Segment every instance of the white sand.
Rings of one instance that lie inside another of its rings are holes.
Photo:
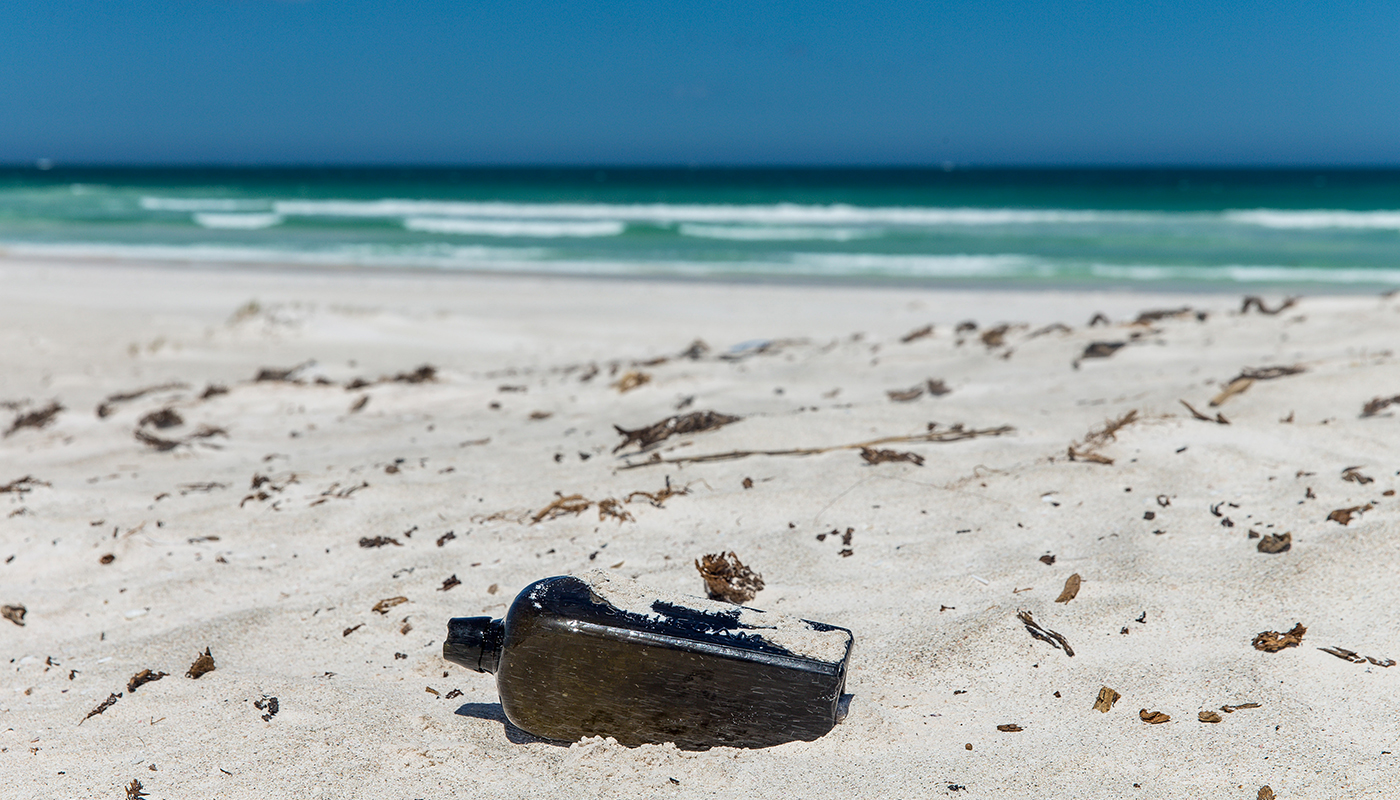
[[[153,797],[898,797],[1253,798],[1266,783],[1282,798],[1400,796],[1400,669],[1345,662],[1316,648],[1335,645],[1378,658],[1400,658],[1400,496],[1400,406],[1360,419],[1365,401],[1400,394],[1400,298],[1316,297],[1276,316],[1239,313],[1239,297],[729,285],[440,275],[187,270],[130,265],[34,263],[0,259],[0,364],[0,425],[55,398],[67,408],[48,426],[0,438],[0,485],[28,475],[52,485],[0,495],[0,604],[26,606],[23,628],[0,619],[0,654],[9,671],[0,693],[0,796],[117,798],[135,777]],[[448,616],[501,613],[516,590],[541,577],[603,567],[671,592],[702,593],[695,557],[732,549],[768,583],[751,605],[854,630],[850,716],[824,739],[753,751],[531,742],[503,726],[492,679],[442,662],[439,649]],[[928,424],[1015,428],[1000,438],[887,446],[928,460],[867,466],[856,451],[619,470],[614,423],[630,429],[661,420],[691,395],[693,406],[746,417],[720,430],[673,438],[657,450],[665,459],[742,449],[808,448],[925,432]],[[632,522],[584,514],[528,524],[558,493],[596,500],[661,489],[667,477],[689,495],[624,505]],[[133,438],[141,417],[171,406],[185,424],[148,433],[177,440],[208,424],[228,432],[160,453]],[[1097,450],[1113,465],[1066,459],[1070,442],[1135,408],[1141,417]],[[1307,372],[1258,383],[1214,410],[1206,402],[1243,368],[1296,364]],[[963,321],[1029,323],[992,348],[952,330]],[[436,382],[343,389],[347,380],[405,373],[425,363],[439,368]],[[1259,653],[1253,635],[1307,625],[1302,647]],[[189,385],[118,404],[104,420],[94,413],[104,397],[170,381]],[[1128,326],[1140,310],[1186,305],[1211,316]],[[260,369],[314,361],[301,384],[250,381]],[[1018,609],[1069,640],[1074,658],[1028,635]],[[898,404],[884,393],[942,379],[952,393]],[[1257,552],[1246,531],[1292,532],[1291,551]],[[735,343],[767,339],[795,341],[739,360],[717,359]],[[698,337],[713,348],[705,358],[634,367],[632,363],[679,353]],[[1131,342],[1109,358],[1070,365],[1093,341]],[[184,670],[208,646],[218,669],[194,681]],[[1197,712],[1247,702],[1261,705],[1204,725]],[[609,384],[636,368],[652,380],[623,395]],[[1325,520],[1331,509],[1375,504],[1347,526]],[[126,680],[145,667],[171,675],[127,693]],[[1090,709],[1105,684],[1123,695],[1108,714]],[[1071,573],[1084,579],[1073,602],[1053,603]],[[1193,421],[1182,399],[1232,424]],[[275,695],[280,712],[268,722],[252,703]],[[930,322],[935,335],[902,345],[899,337]],[[103,713],[77,724],[113,691],[125,695]],[[1144,724],[1140,708],[1170,714],[1168,724]],[[395,537],[401,546],[358,547],[372,536]],[[377,601],[402,596],[409,601],[375,614]],[[1074,331],[1028,335],[1057,320]],[[211,381],[230,393],[199,401]],[[1374,482],[1343,481],[1351,465]],[[1084,327],[1097,310],[1115,324]],[[836,534],[852,528],[849,558]]]

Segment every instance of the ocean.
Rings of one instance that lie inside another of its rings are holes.
[[[1074,287],[1119,286],[1190,288],[1274,287],[1300,291],[1369,291],[1400,287],[1400,169],[985,169],[511,168],[491,169],[73,168],[46,166],[0,169],[0,255],[154,260],[181,265],[249,264],[731,279],[803,280]]]

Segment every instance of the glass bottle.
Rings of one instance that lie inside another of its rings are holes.
[[[572,741],[589,736],[609,736],[626,745],[668,742],[691,749],[715,746],[762,747],[795,740],[813,740],[829,732],[837,721],[853,639],[850,630],[723,603],[662,593],[597,570],[582,577],[564,576],[543,579],[528,586],[517,596],[503,619],[476,617],[450,619],[443,658],[479,672],[494,673],[504,715],[518,728],[544,739]]]

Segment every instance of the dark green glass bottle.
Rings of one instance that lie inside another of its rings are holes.
[[[451,619],[443,649],[445,659],[480,672],[495,673],[503,712],[513,725],[540,738],[569,741],[593,735],[609,736],[626,745],[669,742],[688,749],[716,746],[761,747],[797,740],[813,740],[829,732],[837,720],[853,638],[847,629],[697,598],[668,596],[607,573],[593,572],[582,577],[562,576],[536,581],[518,595],[502,621],[481,617]]]

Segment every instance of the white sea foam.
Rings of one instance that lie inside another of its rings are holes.
[[[57,243],[21,242],[0,242],[0,254],[13,257],[78,258],[218,263],[271,264],[299,264],[323,266],[422,267],[453,269],[537,270],[553,252],[545,248],[417,245],[401,246],[367,245],[348,245],[312,250],[206,244],[184,245],[135,245],[112,243]]]
[[[1310,230],[1334,228],[1343,229],[1361,229],[1400,230],[1400,211],[1392,210],[1362,211],[1327,210],[1323,209],[1303,210],[1254,209],[1227,211],[1222,216],[1227,220],[1235,223],[1256,225],[1268,228]]]
[[[284,219],[281,215],[270,213],[218,213],[206,212],[193,214],[193,220],[202,227],[213,229],[226,229],[247,230],[262,229],[275,226],[281,223]]]
[[[1356,284],[1400,285],[1400,269],[1366,268],[1317,268],[1259,265],[1184,266],[1094,264],[1089,267],[1089,273],[1094,276],[1119,280],[1263,283],[1307,283],[1347,285]]]
[[[191,212],[227,212],[250,211],[268,211],[272,205],[268,200],[216,198],[171,198],[146,196],[140,199],[140,205],[145,210]]]
[[[1012,254],[994,255],[953,254],[947,255],[907,255],[840,253],[800,253],[792,255],[790,271],[827,276],[859,275],[914,277],[978,278],[987,277],[1048,277],[1064,271],[1057,263],[1028,256]]]
[[[614,220],[569,221],[544,220],[490,219],[451,217],[409,217],[403,221],[405,229],[422,232],[480,236],[535,238],[593,237],[617,236],[625,231],[625,222]]]
[[[826,227],[791,227],[731,226],[685,223],[678,226],[679,234],[692,237],[742,241],[807,241],[811,240],[848,241],[879,236],[882,231],[868,228]]]
[[[276,201],[272,210],[286,216],[375,217],[469,217],[489,219],[578,220],[615,220],[661,224],[704,223],[827,225],[988,225],[1147,222],[1162,215],[1130,212],[1018,209],[882,207],[781,204],[757,205],[523,203],[434,201],[403,199],[384,199],[372,201],[329,200]]]

